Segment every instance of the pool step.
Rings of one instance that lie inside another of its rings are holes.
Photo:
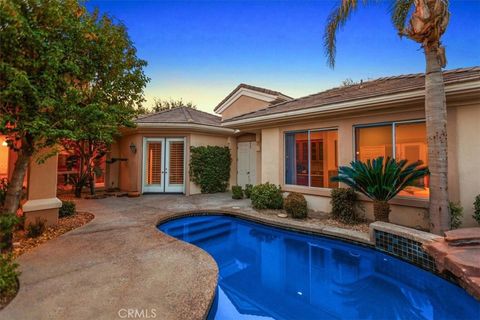
[[[232,223],[212,220],[213,221],[205,221],[200,224],[190,225],[184,228],[183,226],[179,227],[169,229],[164,231],[171,236],[194,244],[200,242],[209,240],[214,238],[219,237],[226,235],[232,231]]]

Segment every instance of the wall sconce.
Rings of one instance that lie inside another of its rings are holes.
[[[2,144],[3,147],[7,147],[8,145],[7,141],[3,141]]]
[[[136,145],[132,142],[129,147],[132,153],[135,154],[136,154],[137,150],[137,149]]]

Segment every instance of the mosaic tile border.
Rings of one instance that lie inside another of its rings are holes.
[[[374,230],[375,248],[381,251],[383,251],[398,257],[425,269],[433,272],[437,272],[433,258],[426,253],[422,248],[422,243],[391,233],[379,230]]]

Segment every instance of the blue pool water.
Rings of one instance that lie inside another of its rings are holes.
[[[172,236],[200,247],[213,256],[219,267],[219,278],[217,294],[208,319],[401,319],[480,319],[480,304],[462,289],[428,272],[390,256],[369,248],[336,240],[286,231],[227,216],[195,216],[169,221],[157,227],[162,231]]]

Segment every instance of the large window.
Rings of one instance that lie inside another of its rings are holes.
[[[393,157],[399,160],[404,158],[410,162],[414,162],[420,160],[424,162],[427,166],[428,164],[426,133],[425,121],[408,121],[406,122],[396,122],[367,126],[359,126],[355,128],[355,155],[357,160],[365,161],[369,159],[373,159],[380,156],[387,157]],[[428,183],[429,185],[428,176],[419,180],[415,186],[409,187],[399,194],[403,196],[413,196],[417,197],[428,198],[429,194]]]
[[[338,173],[337,147],[338,135],[337,130],[305,130],[307,131],[289,132],[285,134],[285,183],[291,185],[331,188],[336,187],[337,183],[330,182],[330,178]]]
[[[74,154],[63,152],[58,155],[57,174],[57,185],[58,191],[69,191],[73,189],[73,181],[78,177],[80,170],[81,163],[80,157]],[[98,160],[96,166],[97,168],[95,174],[95,187],[100,188],[105,187],[105,180],[106,160],[105,156]]]

